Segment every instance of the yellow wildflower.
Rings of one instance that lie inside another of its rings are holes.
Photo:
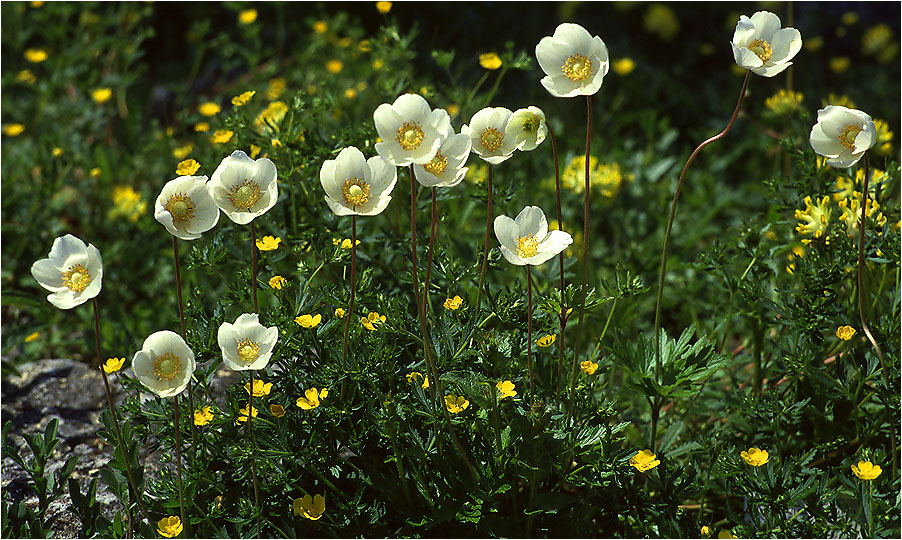
[[[270,413],[274,416],[278,418],[283,417],[286,413],[284,407],[278,404],[271,404],[269,408],[270,408]]]
[[[9,124],[4,124],[2,129],[4,134],[11,137],[14,137],[19,135],[25,131],[25,127],[23,124],[15,123]]]
[[[738,537],[732,534],[733,533],[729,530],[721,530],[718,534],[717,538],[722,540],[737,539]]]
[[[599,193],[604,197],[610,199],[616,196],[623,182],[631,182],[634,178],[633,173],[623,174],[619,163],[606,164],[600,163],[596,157],[590,156],[589,163],[590,172],[589,177],[590,190],[594,193]],[[561,186],[576,193],[582,193],[585,188],[585,155],[580,155],[573,158],[561,174]]]
[[[60,147],[54,147],[52,150],[52,156],[54,157],[58,157],[63,154],[63,149]]]
[[[311,520],[318,520],[323,514],[325,510],[325,500],[323,495],[318,494],[312,497],[308,494],[301,498],[298,498],[293,501],[293,512],[295,516],[302,516]]]
[[[200,167],[200,165],[196,160],[192,159],[187,159],[180,162],[177,167],[176,173],[180,176],[188,176],[192,175],[198,171]]]
[[[32,342],[36,340],[40,337],[40,333],[38,332],[33,332],[26,337],[24,341],[27,343]]]
[[[644,19],[644,28],[650,33],[655,34],[662,39],[669,40],[675,36],[679,30],[679,21],[674,11],[669,6],[662,4],[652,4],[646,12]]]
[[[832,71],[838,74],[845,72],[849,68],[851,61],[849,57],[842,56],[844,57],[837,57],[830,59],[829,66]]]
[[[593,375],[596,371],[598,367],[598,364],[588,360],[580,363],[580,369],[588,375]]]
[[[841,20],[842,24],[849,26],[854,24],[858,22],[859,18],[858,13],[854,12],[846,12],[841,16]]]
[[[234,132],[230,130],[217,130],[210,139],[212,143],[219,144],[224,144],[230,141],[234,134]]]
[[[253,379],[253,397],[263,397],[269,395],[273,386],[273,383],[266,383],[262,380],[258,379]],[[244,389],[250,393],[250,383],[245,383]]]
[[[29,3],[31,7],[36,9],[41,7],[43,6],[45,2],[41,0],[33,0],[29,2]]]
[[[304,328],[314,328],[321,322],[322,318],[321,314],[312,315],[310,314],[305,314],[299,316],[295,318],[295,322],[299,325]]]
[[[343,319],[346,314],[345,310],[344,309],[339,307],[340,308],[336,308],[334,312],[334,316],[339,319]]]
[[[705,525],[706,526],[702,526],[700,532],[701,536],[705,537],[709,537],[711,533],[709,526]]]
[[[193,414],[193,421],[196,426],[203,426],[208,424],[214,419],[214,415],[210,406],[205,406],[200,409],[195,410]]]
[[[273,138],[275,139],[271,139],[271,146],[275,149],[279,149],[283,146],[280,140]]]
[[[376,329],[376,325],[379,324],[385,323],[386,319],[386,315],[381,315],[377,312],[370,312],[367,316],[361,318],[361,324],[368,330],[372,331]]]
[[[275,275],[270,279],[268,283],[271,288],[276,290],[280,290],[287,285],[288,281],[287,279],[279,275]]]
[[[884,23],[880,23],[866,30],[862,37],[862,52],[866,55],[876,55],[879,62],[887,62],[893,59],[898,49],[898,43],[893,38],[893,33],[891,28]]]
[[[469,405],[469,401],[463,396],[456,396],[449,394],[444,397],[446,407],[450,413],[454,414],[459,413],[466,409]]]
[[[882,472],[880,465],[874,465],[869,461],[860,461],[855,465],[851,465],[851,468],[856,477],[862,480],[868,481],[876,479]]]
[[[256,92],[253,90],[247,91],[235,96],[231,99],[231,103],[236,107],[242,106],[249,102]]]
[[[246,9],[248,10],[243,10],[239,13],[238,18],[239,22],[245,25],[249,25],[256,21],[258,14],[257,10],[253,9]]]
[[[452,118],[456,117],[459,113],[460,107],[459,109],[459,105],[455,104],[450,104],[446,107],[446,111],[449,115]]]
[[[351,43],[351,38],[349,37],[346,37],[339,39],[337,43],[339,47],[347,48]]]
[[[456,295],[452,298],[447,298],[443,304],[445,309],[453,311],[459,309],[464,301],[460,296]]]
[[[102,104],[110,100],[112,96],[112,90],[107,87],[103,87],[95,89],[91,93],[92,99],[98,104]]]
[[[789,115],[801,110],[801,106],[803,99],[803,94],[789,90],[781,89],[774,95],[766,99],[765,104],[768,109],[778,115]]]
[[[268,104],[266,108],[255,118],[254,122],[255,128],[258,132],[271,131],[278,131],[279,124],[285,116],[288,110],[288,106],[285,102],[279,101],[275,101]]]
[[[185,146],[178,147],[173,150],[173,155],[176,159],[183,160],[187,158],[187,157],[193,149],[193,144],[188,142]]]
[[[786,267],[787,273],[794,274],[795,267],[795,263],[793,261],[797,258],[803,257],[805,253],[805,247],[802,245],[797,245],[792,248],[791,252],[787,254],[787,259],[791,263]]]
[[[353,246],[350,239],[345,239],[341,241],[341,248],[344,249],[349,249]],[[360,240],[356,240],[355,246],[359,246],[361,242]]]
[[[213,116],[217,114],[221,111],[221,107],[217,104],[213,102],[204,102],[197,108],[201,115],[206,116]]]
[[[343,68],[343,61],[336,59],[332,59],[326,62],[325,66],[328,72],[335,74],[340,72]]]
[[[327,24],[323,21],[319,20],[321,21],[316,21],[313,25],[313,30],[318,34],[324,34],[327,30],[328,29]]]
[[[743,460],[749,465],[756,467],[761,466],[767,463],[769,458],[768,451],[760,449],[756,447],[752,447],[747,451],[742,451],[740,454]]]
[[[496,386],[500,393],[499,400],[508,397],[513,397],[517,395],[517,391],[515,389],[515,385],[509,380],[505,380],[503,381],[499,381]]]
[[[248,407],[244,407],[239,410],[239,416],[236,421],[236,424],[239,424],[248,421]],[[258,411],[256,407],[251,408],[251,417],[258,417]]]
[[[846,224],[847,230],[847,234],[851,237],[858,237],[858,228],[861,218],[861,211],[862,193],[855,191],[852,196],[839,202],[838,206],[842,212],[839,219]],[[865,206],[865,216],[873,219],[879,227],[883,227],[886,223],[886,218],[880,210],[880,205],[873,199],[869,197]]]
[[[406,376],[408,383],[412,383],[411,384],[419,382],[420,379],[422,379],[421,387],[426,390],[429,386],[429,381],[428,377],[424,377],[422,373],[414,371],[407,374]]]
[[[269,251],[274,250],[278,248],[281,241],[281,237],[275,237],[269,235],[262,237],[262,240],[256,240],[256,244],[257,248],[261,251]]]
[[[479,54],[479,62],[480,66],[488,70],[495,70],[499,69],[502,65],[502,61],[498,55],[494,52],[488,52],[490,53]]]
[[[613,62],[611,66],[614,72],[622,76],[631,73],[635,68],[635,62],[630,58],[623,58]]]
[[[30,70],[26,69],[19,72],[16,77],[16,81],[22,82],[26,84],[33,85],[37,81],[36,77]]]
[[[328,390],[325,388],[319,391],[314,387],[305,391],[305,396],[297,399],[296,404],[299,408],[306,410],[311,410],[321,405],[320,401],[328,396]]]
[[[167,538],[173,538],[179,535],[183,531],[183,526],[179,517],[175,516],[168,516],[158,521],[158,534]]]
[[[631,465],[641,472],[646,472],[654,468],[660,464],[660,460],[656,459],[656,455],[649,450],[645,449],[636,453],[629,461],[630,465]]]
[[[877,135],[877,144],[874,146],[877,153],[883,156],[891,154],[893,150],[892,142],[894,135],[890,129],[888,123],[880,119],[874,119],[874,123]]]
[[[346,99],[353,99],[357,97],[357,91],[353,88],[349,88],[345,90],[344,95]]]
[[[386,1],[380,1],[376,3],[376,8],[380,14],[388,14],[392,7],[392,2]]]
[[[116,372],[120,370],[124,364],[126,358],[117,358],[113,357],[106,360],[102,367],[105,373],[112,373]]]
[[[48,57],[47,52],[42,49],[30,48],[25,51],[24,56],[27,61],[33,63],[40,63],[45,61]]]
[[[853,327],[846,325],[837,328],[836,332],[836,336],[840,339],[844,341],[848,341],[855,335],[856,331]]]
[[[256,158],[256,156],[260,154],[261,149],[260,147],[253,144],[251,144],[250,147],[251,152],[250,153],[250,157],[252,158]]]
[[[826,195],[820,199],[816,205],[812,203],[811,197],[807,196],[804,200],[806,207],[804,211],[797,209],[795,212],[795,218],[800,220],[795,230],[801,234],[815,238],[820,238],[827,229],[832,211],[826,206],[829,199]],[[810,239],[803,239],[802,242],[806,244],[810,242]]]
[[[556,339],[556,334],[546,334],[546,335],[536,340],[536,344],[540,347],[546,348],[550,346],[555,343]]]
[[[372,66],[374,70],[380,70],[384,65],[384,60],[380,59],[376,59],[372,62]]]
[[[279,98],[285,90],[287,86],[286,79],[279,77],[269,79],[265,97],[269,100],[275,100]]]
[[[92,168],[89,172],[89,175],[96,178],[101,176],[102,172],[101,168],[95,167],[96,168]]]
[[[113,188],[112,198],[114,205],[110,212],[110,218],[123,217],[134,223],[147,211],[147,201],[142,198],[140,194],[134,190],[131,186],[117,186]]]
[[[826,98],[822,100],[822,105],[826,107],[826,106],[831,105],[841,106],[854,109],[857,108],[856,104],[846,95],[841,95],[830,93]]]
[[[805,39],[804,44],[804,48],[809,51],[814,52],[818,51],[822,47],[824,43],[824,38],[821,36],[813,36],[813,37]]]

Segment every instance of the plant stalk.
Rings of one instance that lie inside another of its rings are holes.
[[[527,341],[527,353],[529,377],[529,393],[531,406],[534,405],[533,374],[533,366],[531,353],[532,337],[532,298],[531,269],[529,264],[525,265],[526,269],[528,287],[527,329],[528,327]]]
[[[182,338],[187,342],[186,331],[186,326],[184,314],[184,304],[183,300],[179,257],[178,240],[177,236],[173,236],[173,249],[177,290],[177,295],[181,334]],[[188,390],[188,394],[189,410],[194,412],[193,385],[189,379]],[[190,424],[192,447],[194,447],[194,441],[196,438],[196,428],[192,420]]]
[[[564,334],[566,322],[566,307],[564,303],[564,292],[565,288],[564,271],[564,250],[559,254],[560,294],[560,327],[558,349],[558,357],[557,384],[554,384],[556,396],[559,396],[563,379],[564,349]],[[564,231],[562,215],[561,199],[560,176],[556,142],[553,131],[549,124],[546,121],[546,126],[551,141],[555,171],[558,229]]]
[[[181,443],[180,438],[180,426],[179,395],[174,395],[174,417],[175,439],[175,447],[177,466],[177,474],[179,495],[180,511],[180,516],[185,532],[185,537],[191,537],[190,525],[185,512],[184,495],[182,475]]]
[[[431,282],[431,271],[434,253],[434,242],[436,231],[436,210],[437,188],[432,186],[431,218],[429,250],[423,294],[423,302],[424,310],[427,310],[427,305],[429,307],[428,298]]]
[[[259,313],[257,294],[257,257],[256,238],[255,225],[252,220],[250,224],[251,236],[252,274],[251,278],[252,286],[252,295],[254,307],[254,313]]]
[[[493,185],[493,167],[491,163],[487,163],[487,212],[486,229],[484,239],[484,243],[483,258],[481,268],[480,278],[477,291],[477,297],[475,307],[477,310],[479,308],[483,284],[486,271],[489,246],[490,231],[492,226],[492,207]]]

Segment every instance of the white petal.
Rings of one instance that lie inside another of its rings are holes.
[[[420,94],[408,93],[400,96],[396,99],[392,106],[393,109],[398,112],[401,117],[407,120],[414,121],[421,121],[429,116],[432,111],[427,101]]]
[[[70,263],[67,263],[73,255],[83,255],[86,251],[86,245],[83,241],[71,234],[67,234],[63,236],[56,238],[53,243],[49,255],[49,259],[58,267],[63,270],[67,268]]]
[[[547,221],[543,212],[538,206],[525,206],[515,219],[520,236],[530,235],[534,235],[539,239],[544,238],[547,233]]]
[[[580,86],[577,82],[572,80],[565,76],[546,76],[539,81],[547,91],[556,97],[574,97],[579,95]]]
[[[781,28],[781,22],[778,16],[772,12],[764,11],[758,11],[750,17],[750,22],[755,28],[755,37],[763,39],[769,43],[772,43],[774,34]]]
[[[785,62],[790,60],[798,53],[802,46],[802,39],[799,31],[794,28],[784,28],[775,33],[771,44],[772,50],[772,55],[770,62],[777,64]]]
[[[323,163],[320,172],[320,182],[325,191],[327,196],[335,200],[340,200],[343,196],[341,190],[341,183],[336,176],[336,160],[328,160]]]
[[[755,27],[747,16],[741,14],[740,19],[735,28],[732,43],[737,48],[747,47],[754,38],[755,32]]]
[[[536,57],[540,66],[544,73],[550,76],[558,76],[562,74],[562,67],[565,61],[572,53],[569,47],[565,44],[550,37],[543,37],[536,47]]]
[[[859,132],[854,141],[854,153],[860,153],[866,151],[875,145],[877,141],[876,138],[875,133],[865,129]]]
[[[782,72],[790,66],[793,62],[788,62],[779,64],[763,67],[755,68],[751,68],[752,72],[760,76],[767,77],[772,77]]]
[[[519,258],[514,252],[502,244],[499,247],[500,250],[505,259],[512,264],[520,266],[526,265],[523,259]]]
[[[501,245],[511,249],[516,249],[517,245],[517,239],[520,235],[519,229],[517,223],[509,217],[504,215],[500,215],[495,217],[493,224],[495,235]]]
[[[813,126],[809,136],[809,141],[814,151],[820,155],[828,157],[834,157],[838,156],[844,147],[840,144],[836,138],[827,137],[823,130],[822,124],[818,123]]]
[[[371,191],[371,196],[380,197],[391,192],[395,185],[397,180],[397,168],[379,156],[375,156],[367,160],[367,165],[370,169],[371,173],[371,181],[370,185]]]
[[[43,288],[54,292],[66,289],[67,288],[63,285],[62,272],[49,258],[36,261],[31,268],[32,275]]]
[[[586,55],[590,50],[592,45],[592,37],[586,29],[579,25],[574,23],[562,23],[556,29],[553,35],[553,38],[568,45],[574,53]]]
[[[326,195],[325,200],[331,211],[335,214],[339,216],[353,215],[358,214],[354,210],[337,201]]]
[[[751,69],[758,68],[764,65],[764,63],[758,55],[744,47],[737,49],[734,44],[734,59],[739,66],[745,69]]]
[[[391,200],[390,196],[386,195],[386,196],[376,199],[376,204],[371,208],[369,208],[369,202],[367,206],[366,204],[367,209],[365,211],[361,209],[358,213],[360,215],[366,215],[370,216],[379,214],[384,211],[387,206]]]
[[[47,298],[49,302],[59,309],[70,309],[79,305],[87,301],[87,298],[78,298],[73,291],[66,289],[66,290],[50,294]]]

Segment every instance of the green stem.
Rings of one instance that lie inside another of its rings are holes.
[[[532,408],[535,404],[534,397],[533,374],[533,366],[531,353],[532,337],[532,300],[531,267],[527,263],[526,268],[528,291],[527,322],[528,333],[527,338],[527,353],[529,380],[529,400]]]
[[[477,290],[477,297],[475,307],[477,311],[479,309],[482,290],[486,271],[489,246],[489,238],[492,225],[492,207],[493,185],[493,167],[491,163],[487,163],[487,217],[484,241],[483,258],[481,267],[480,278]]]
[[[555,393],[559,398],[563,379],[564,349],[565,348],[564,339],[566,320],[566,307],[564,301],[565,280],[564,277],[564,252],[559,253],[560,301],[560,327],[558,349],[558,357],[557,384],[555,384]],[[560,179],[559,167],[555,136],[550,126],[546,121],[546,127],[551,141],[555,171],[557,212],[558,220],[558,230],[564,231],[562,215]]]
[[[180,509],[180,518],[184,528],[186,537],[191,537],[190,523],[187,518],[185,510],[183,490],[181,449],[180,444],[179,395],[174,395],[174,419],[175,441],[175,447],[177,466],[177,473],[179,497]]]

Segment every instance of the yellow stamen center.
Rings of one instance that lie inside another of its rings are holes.
[[[153,364],[154,372],[158,380],[171,380],[177,376],[181,369],[181,365],[182,365],[180,357],[171,352],[167,352],[157,357]]]
[[[80,264],[76,264],[68,269],[67,271],[62,273],[62,278],[64,286],[75,292],[82,292],[89,286],[92,280],[86,268]]]
[[[493,127],[486,127],[480,136],[480,143],[485,149],[491,152],[495,152],[501,147],[503,140],[503,134],[497,129]]]
[[[532,116],[524,122],[523,126],[523,130],[528,133],[533,133],[537,132],[540,124],[540,119],[536,116]]]
[[[518,256],[521,258],[526,258],[534,256],[538,253],[538,242],[535,235],[527,235],[518,238],[517,241]]]
[[[767,41],[760,39],[755,39],[748,47],[748,49],[757,55],[763,62],[767,62],[772,56],[772,49],[770,45]]]
[[[446,168],[448,164],[448,159],[439,151],[431,161],[424,165],[424,170],[429,173],[435,176],[440,176]]]
[[[351,178],[346,180],[346,181],[341,189],[347,203],[353,207],[361,206],[369,201],[369,193],[370,187],[364,180],[357,178]]]
[[[185,222],[190,220],[194,217],[196,206],[191,198],[183,193],[177,193],[172,195],[164,205],[164,209],[171,214],[173,221],[178,222]]]
[[[582,81],[589,77],[592,65],[592,62],[586,56],[579,54],[575,54],[568,57],[562,67],[562,70],[567,77],[573,81]]]
[[[248,338],[238,340],[237,349],[240,360],[246,365],[251,364],[257,357],[259,353],[259,344]]]
[[[261,188],[259,184],[246,178],[243,183],[232,186],[229,191],[228,196],[236,210],[248,212],[262,197]]]
[[[421,127],[419,122],[404,122],[398,129],[396,139],[404,150],[414,150],[421,144],[424,138],[424,132]]]
[[[855,147],[855,139],[862,129],[858,126],[852,125],[846,125],[841,131],[838,137],[839,142],[845,147],[853,151]]]

